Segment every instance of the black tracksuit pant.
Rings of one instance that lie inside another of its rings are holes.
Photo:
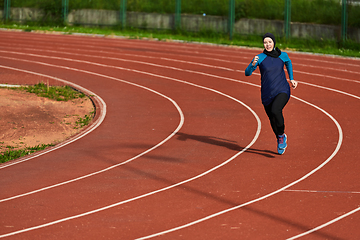
[[[284,134],[285,125],[284,123],[284,119],[282,111],[289,99],[288,95],[285,93],[279,93],[269,105],[265,106],[264,107],[267,115],[270,121],[271,126],[277,138],[280,135]]]

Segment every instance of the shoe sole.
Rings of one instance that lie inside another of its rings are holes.
[[[282,149],[278,149],[278,154],[281,155],[285,153],[286,148]]]

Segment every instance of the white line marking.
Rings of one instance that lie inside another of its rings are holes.
[[[360,83],[360,81],[355,80],[351,79],[348,79],[336,77],[328,75],[319,74],[315,73],[303,72],[304,71],[292,70],[296,73],[298,73],[307,75],[316,76],[324,78],[328,78],[344,81],[352,82],[356,83]],[[237,70],[235,71],[243,73],[245,71],[241,70]],[[253,74],[257,75],[261,75],[259,73],[253,72]],[[247,63],[246,65],[248,65]]]
[[[125,56],[138,57],[154,59],[158,59],[170,61],[179,62],[196,65],[226,70],[231,71],[238,71],[240,70],[230,69],[232,68],[223,67],[195,62],[193,62],[182,60],[163,57],[157,57],[132,54],[123,53],[120,55]],[[360,74],[360,72],[357,72],[344,69],[332,68],[323,67],[322,69],[326,69],[336,71],[349,73],[356,74]],[[40,50],[41,51],[54,53],[63,54],[73,54],[71,53],[62,52],[51,50]],[[311,68],[317,68],[317,66],[315,66],[307,64],[302,64],[296,63],[296,65],[298,65]],[[319,76],[325,76],[321,74],[311,73],[310,73],[294,70],[294,72],[296,72],[306,74],[311,74]],[[97,54],[97,56],[84,54],[76,54],[74,55],[93,57],[99,57]],[[33,51],[40,51],[36,49],[27,48],[19,48],[21,49]],[[207,57],[198,57],[196,58],[209,59],[214,60],[214,59]],[[102,53],[111,54],[115,54],[111,52],[101,51]],[[108,57],[100,57],[103,58],[114,59],[116,60],[116,58]],[[244,59],[250,59],[247,57],[240,57]],[[350,80],[355,82],[360,83],[360,81]],[[233,63],[233,61],[226,60],[228,61],[226,62]],[[337,78],[333,77],[336,79],[340,79],[342,78]],[[350,66],[347,63],[346,66]],[[354,66],[358,67],[358,64]],[[245,64],[250,64],[248,63],[242,63]]]
[[[258,85],[247,82],[236,80],[230,78],[219,76],[212,74],[190,70],[167,66],[151,63],[133,60],[124,59],[118,58],[113,58],[109,57],[108,59],[116,60],[120,61],[131,62],[148,65],[163,68],[186,72],[198,74],[226,80],[235,81],[254,86],[258,86]],[[66,58],[49,56],[36,54],[18,53],[20,52],[4,51],[0,50],[0,52],[11,53],[19,55],[25,55],[44,58],[56,59],[60,60],[77,62],[95,65],[104,67],[108,67],[117,69],[138,72],[142,72],[137,70],[132,69],[128,69],[116,66],[108,65],[92,62],[81,60]],[[347,81],[351,82],[360,83],[360,81],[353,80],[349,79],[334,77],[330,76],[326,76],[327,78],[331,78],[339,80]],[[315,76],[325,77],[325,75],[302,72],[298,71],[293,72],[298,72],[302,74],[317,75]],[[304,83],[312,86],[316,86],[320,88],[329,89],[331,88],[321,87],[321,86],[303,82],[298,83]],[[86,55],[89,57],[105,58],[106,57],[101,57],[90,55]],[[228,71],[233,71],[232,69],[226,68],[220,68]],[[345,94],[345,93],[334,89],[330,90],[340,92]],[[236,70],[234,71],[243,73],[244,71]],[[261,75],[255,72],[254,75]],[[345,95],[352,95],[347,93]]]
[[[357,72],[345,69],[340,69],[336,68],[326,67],[322,66],[321,69],[326,70],[328,70],[342,72],[354,74],[360,74],[360,72]],[[297,66],[301,66],[309,68],[314,68],[318,69],[319,67],[314,65],[304,64],[302,64],[296,63]],[[358,67],[360,66],[355,66]]]
[[[334,122],[337,127],[339,133],[339,137],[337,145],[334,151],[329,158],[327,158],[324,162],[314,169],[302,177],[295,181],[273,192],[256,199],[234,207],[226,209],[217,213],[208,216],[189,223],[187,224],[170,229],[150,235],[138,238],[136,240],[142,240],[151,238],[162,235],[182,229],[189,227],[202,222],[218,216],[226,213],[243,207],[262,200],[272,196],[283,191],[292,186],[304,180],[319,170],[324,166],[336,155],[340,148],[343,140],[343,133],[340,125],[333,116],[332,116],[324,110],[315,105],[294,96],[292,97],[296,99],[315,108],[319,110],[329,117]]]
[[[107,42],[112,46],[119,46],[120,42],[122,47],[132,47],[141,45],[145,49],[144,47],[150,47],[154,49],[162,49],[160,50],[169,49],[175,51],[181,49],[181,52],[189,53],[193,54],[194,52],[197,53],[210,55],[212,54],[205,51],[211,47],[212,51],[218,53],[217,55],[223,57],[228,57],[230,52],[232,55],[234,52],[237,53],[241,52],[247,55],[253,55],[253,53],[263,49],[259,48],[252,48],[240,46],[228,46],[210,43],[198,42],[188,42],[179,40],[172,40],[172,42],[163,43],[156,41],[141,41],[133,39],[129,39],[120,36],[116,39],[121,39],[120,41],[116,41]],[[339,56],[335,55],[326,55],[314,53],[299,52],[287,51],[290,53],[302,54],[301,58],[294,55],[292,58],[310,61],[350,66],[359,66],[359,64],[344,63],[337,61],[338,59],[347,60],[359,61],[359,58]],[[70,40],[76,40],[71,42],[77,44],[87,44],[87,47],[99,48],[96,44],[89,44],[88,41],[78,38],[73,38]],[[36,42],[40,40],[43,41],[43,37],[38,37],[34,35],[31,39],[32,41]],[[95,39],[93,37],[93,42],[98,43],[106,43],[103,39],[99,38]],[[29,35],[24,37],[20,39],[17,34],[18,39],[29,41]],[[326,58],[332,57],[335,61],[324,60],[325,56]],[[248,56],[243,57],[238,55],[232,57],[243,58],[248,59]],[[77,34],[73,34],[72,35],[68,35],[65,37],[71,37]],[[91,33],[86,36],[93,36]],[[106,36],[101,35],[101,37],[106,38]],[[179,41],[183,44],[177,44]],[[69,44],[65,45],[68,46]],[[307,58],[305,57],[310,56]]]
[[[83,51],[87,53],[89,52],[93,52],[97,54],[98,55],[93,55],[76,53],[64,52],[52,50],[46,50],[42,49],[40,50],[32,48],[30,48],[18,47],[19,51],[25,50],[30,51],[42,52],[51,53],[62,54],[74,56],[88,57],[95,58],[106,59],[110,59],[120,61],[135,61],[137,60],[122,59],[118,57],[100,56],[99,57],[100,52],[102,54],[110,54],[114,55],[115,53],[114,52],[99,51],[91,50],[84,50],[76,49],[79,51]],[[159,57],[139,55],[135,54],[121,53],[117,53],[115,55],[126,56],[144,58],[157,60],[161,59],[162,60],[176,62],[184,63],[189,64],[201,66],[212,68],[221,69],[229,71],[235,71],[235,70],[227,67],[223,67],[219,66],[206,64],[197,62],[192,62],[178,59],[174,59],[165,57]],[[197,58],[205,59],[209,59],[213,60],[215,59],[199,57]],[[61,49],[68,50],[70,49],[64,48],[58,48]],[[159,66],[164,66],[165,68],[164,64]],[[228,62],[232,62],[230,61],[225,61]],[[15,48],[11,48],[12,50]],[[143,63],[145,62],[141,62],[139,63]]]
[[[314,232],[319,230],[336,222],[357,212],[360,211],[360,207],[351,211],[336,218],[330,221],[319,226],[308,231],[292,237],[287,239],[287,240],[291,240],[299,238]]]
[[[162,44],[158,42],[154,41],[137,41],[126,39],[122,39],[119,41],[113,41],[109,42],[110,46],[119,46],[120,43],[122,47],[127,46],[131,47],[141,45],[141,47],[147,46],[156,49],[169,49],[173,51],[184,53],[190,53],[194,57],[199,57],[192,54],[197,53],[203,55],[210,55],[210,57],[206,57],[207,59],[216,60],[211,54],[215,55],[214,53],[207,53],[206,51],[210,46],[213,52],[221,53],[223,54],[215,54],[216,56],[228,58],[230,53],[233,58],[244,59],[249,59],[249,56],[240,56],[236,53],[245,53],[247,55],[253,56],[254,52],[261,50],[261,48],[253,48],[238,46],[227,46],[215,44],[202,43],[190,42],[182,42],[183,44],[178,44],[175,40],[171,43]],[[299,59],[309,61],[327,63],[339,65],[359,67],[359,64],[356,64],[339,62],[338,59],[345,60],[359,61],[359,58],[354,58],[341,56],[329,55],[324,55],[313,53],[306,53],[289,51],[288,53],[294,53],[303,55],[301,58],[296,56],[292,56],[293,59]],[[99,49],[99,46],[95,44],[94,45],[90,44],[89,45],[87,40],[79,41],[80,38],[73,38],[72,45],[85,45],[90,48],[95,48]],[[40,40],[43,41],[43,37],[38,37],[33,35],[31,39],[32,41],[37,42]],[[29,35],[19,38],[19,34],[17,34],[18,39],[22,40],[29,41]],[[99,38],[97,39],[91,39],[97,43],[104,43],[105,41]],[[334,61],[324,60],[325,56],[326,58],[333,57]],[[69,46],[69,44],[60,44],[64,46]],[[64,36],[69,37],[75,36],[74,35]],[[308,58],[304,58],[304,56],[311,56]],[[176,51],[180,49],[184,49],[180,51]],[[14,45],[20,45],[19,43]],[[161,45],[163,47],[157,47]],[[216,46],[217,48],[212,47]],[[189,51],[185,51],[185,49]]]
[[[351,94],[334,89],[329,88],[316,85],[308,83],[305,83],[311,86],[317,87],[332,91],[344,94],[355,98],[359,98],[360,97]],[[241,81],[228,78],[221,77],[209,74],[201,73],[200,74],[208,75],[214,77],[220,78],[233,81],[244,83],[250,85],[259,87],[258,86],[258,85],[253,84]],[[150,74],[148,75],[152,75],[156,76],[155,74]],[[196,73],[198,72],[192,71],[190,71]],[[136,72],[141,72],[139,71],[134,71]],[[133,71],[135,70],[131,70]]]
[[[320,88],[331,91],[346,95],[360,100],[360,97],[346,92],[335,89],[330,88],[322,86],[309,83],[300,81],[298,82],[304,84],[311,86]]]
[[[77,215],[40,225],[28,228],[2,235],[0,235],[0,238],[11,236],[18,234],[53,225],[92,214],[112,208],[123,204],[143,198],[161,192],[177,187],[184,184],[202,177],[206,175],[227,164],[244,152],[252,146],[257,140],[261,130],[261,123],[260,119],[254,111],[248,106],[239,100],[221,92],[216,90],[195,84],[180,80],[172,78],[162,76],[160,77],[164,78],[193,86],[216,93],[223,96],[233,100],[239,103],[249,110],[253,115],[257,121],[257,130],[255,135],[252,141],[241,151],[234,155],[230,158],[222,163],[196,176],[175,184],[171,185],[167,187],[163,188],[129,199],[101,208],[97,209]],[[41,63],[32,61],[32,63],[37,63],[50,66],[52,65],[50,64]],[[71,68],[53,65],[56,67],[71,69]],[[24,62],[28,60],[17,59]],[[76,70],[82,72],[86,72],[88,71],[80,70]],[[100,76],[101,74],[91,73]]]
[[[54,147],[52,147],[38,153],[35,153],[29,156],[24,157],[17,160],[11,161],[0,165],[0,169],[1,169],[23,162],[27,161],[36,157],[40,156],[58,149],[67,145],[85,136],[95,130],[102,123],[105,118],[106,114],[106,104],[101,97],[90,91],[78,85],[59,78],[31,71],[24,70],[16,68],[5,66],[0,65],[0,67],[16,71],[19,71],[35,75],[50,78],[62,82],[71,86],[83,92],[88,95],[93,95],[95,100],[99,103],[100,109],[98,109],[100,112],[98,119],[89,126],[89,128],[75,136],[63,142],[58,144]]]
[[[19,88],[22,86],[20,85],[3,84],[0,84],[0,87],[9,88]]]
[[[133,83],[122,80],[112,77],[108,76],[87,71],[76,69],[66,67],[66,69],[77,71],[95,75],[102,77],[107,78],[125,83],[147,90],[152,92],[163,97],[171,102],[175,107],[179,113],[180,117],[180,121],[178,127],[169,136],[159,143],[151,148],[126,161],[112,166],[93,173],[89,174],[73,179],[53,185],[39,189],[33,191],[3,199],[0,200],[0,203],[18,198],[36,193],[53,188],[77,181],[83,179],[99,174],[130,162],[146,154],[162,145],[171,138],[180,130],[184,123],[184,117],[183,113],[181,109],[175,101],[168,97],[156,91],[146,87]],[[57,65],[46,64],[49,66],[62,67]],[[37,156],[31,157],[33,158]]]
[[[152,63],[126,59],[111,57],[103,57],[96,55],[79,54],[62,52],[50,50],[40,50],[45,52],[65,54],[67,55],[72,54],[70,55],[84,56],[93,58],[108,59],[119,61],[133,62],[136,63],[154,66],[163,68],[167,68],[175,70],[191,72],[195,72],[194,71],[167,66]],[[121,54],[123,55],[140,57],[154,59],[160,59],[170,61],[180,62],[195,65],[225,70],[228,71],[234,71],[243,73],[245,70],[237,70],[229,68],[212,65],[193,62],[181,60],[176,60],[168,58],[164,58],[162,57],[158,58],[149,56],[144,56],[132,54]],[[71,61],[87,62],[87,61],[57,57],[42,55],[27,53],[0,50],[1,52],[26,55],[38,57],[49,58]],[[296,70],[293,72],[297,73],[315,76],[322,77],[330,78],[338,80],[348,81],[351,82],[360,83],[360,81],[356,80],[342,78],[326,75],[314,73],[310,73]],[[248,65],[248,63],[244,63],[240,62],[240,64]],[[256,75],[261,75],[256,73],[252,73]],[[22,49],[30,50],[26,48],[22,48]],[[231,63],[233,61],[226,61]],[[96,64],[93,61],[92,64]],[[107,53],[109,52],[104,52]]]
[[[348,194],[360,194],[360,192],[352,191],[337,191],[321,190],[291,190],[287,189],[289,190],[283,190],[289,192],[294,192],[311,193],[331,193]]]
[[[344,92],[332,89],[319,86],[310,84],[307,85],[311,85],[313,86],[322,88],[338,92],[343,93],[344,93]],[[356,209],[354,210],[348,214],[342,216],[336,219],[333,220],[336,221],[337,221],[337,219],[339,220],[344,217],[355,212],[359,210],[360,209]],[[308,232],[312,231],[310,232],[316,231],[315,228],[314,230],[311,230]],[[301,72],[305,74],[309,74],[311,73]],[[336,79],[340,79],[342,78],[338,78],[332,77]],[[357,98],[357,96],[353,95],[351,96],[355,97],[354,96]],[[333,221],[328,222],[331,224]],[[349,81],[353,81],[353,80],[347,80]],[[351,94],[346,94],[350,96]],[[354,82],[358,82],[356,81],[354,81]],[[320,74],[315,74],[318,75]],[[328,75],[327,77],[329,77]],[[346,80],[345,78],[344,80]],[[322,226],[324,226],[323,224]]]
[[[98,65],[106,67],[110,67],[119,69],[124,70],[131,71],[143,74],[145,74],[161,78],[169,79],[174,81],[182,81],[168,77],[165,77],[160,75],[154,74],[149,73],[136,70],[123,68],[115,66],[111,66],[102,64],[92,63],[92,62],[76,60],[77,61],[86,63],[91,64]],[[184,70],[189,72],[201,74],[208,76],[227,80],[241,83],[246,84],[257,87],[259,87],[259,85],[254,84],[233,79],[204,73],[200,72],[197,72],[189,70]],[[304,83],[312,86],[322,88],[330,91],[334,91],[340,93],[356,98],[360,99],[359,97],[348,93],[333,89],[312,84]],[[33,62],[44,65],[53,66],[53,65],[41,62]],[[69,61],[73,61],[72,59],[62,58],[60,58],[60,59]],[[19,60],[19,59],[7,57],[2,57],[8,59]],[[56,67],[65,68],[65,69],[69,69],[68,67],[58,66],[56,64]],[[30,62],[32,61],[27,60],[23,60],[23,59],[20,61]],[[38,55],[39,56],[45,58],[46,58],[46,56]],[[52,57],[50,58],[55,58],[59,59],[58,57]],[[176,67],[176,70],[181,70],[183,69],[177,69]],[[43,189],[46,190],[47,188]],[[1,199],[0,202],[2,201]]]
[[[160,75],[159,75],[132,69],[125,68],[116,66],[108,65],[92,62],[81,60],[57,57],[48,56],[33,54],[28,54],[15,52],[1,51],[0,49],[0,52],[11,53],[13,53],[19,55],[25,55],[38,57],[45,58],[55,59],[73,62],[77,62],[94,65],[98,66],[111,68],[128,71],[159,77],[166,78],[168,78]],[[236,80],[229,78],[206,73],[189,70],[166,66],[155,64],[145,62],[135,61],[130,60],[128,61],[136,62],[142,64],[170,69],[175,70],[192,73],[198,74],[211,77],[222,79],[239,82],[249,85],[257,87],[259,87],[258,85],[244,81]],[[20,61],[25,61],[45,65],[49,65],[49,64],[41,62],[35,61],[23,60],[23,59]],[[20,59],[10,57],[0,56],[2,58],[10,59],[14,60],[18,60]],[[68,67],[62,67],[66,69]]]

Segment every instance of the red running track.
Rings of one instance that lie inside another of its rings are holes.
[[[353,58],[345,58],[288,52],[293,63],[295,79],[300,82],[284,111],[289,145],[284,155],[276,155],[276,142],[260,101],[258,69],[251,77],[245,77],[244,70],[253,57],[262,50],[208,45],[134,40],[83,36],[49,35],[18,32],[0,31],[0,82],[16,84],[35,83],[48,80],[53,84],[70,84],[93,96],[97,109],[95,121],[84,132],[49,150],[5,164],[0,165],[0,238],[11,239],[359,239],[360,233],[359,134],[358,124],[360,101],[360,60]]]

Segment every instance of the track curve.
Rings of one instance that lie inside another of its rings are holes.
[[[356,223],[359,219],[360,188],[357,173],[360,167],[356,159],[359,129],[353,127],[358,114],[360,89],[358,78],[360,73],[360,61],[356,59],[289,53],[293,62],[295,78],[300,82],[299,88],[292,92],[294,96],[285,109],[286,131],[289,137],[289,148],[284,156],[275,154],[276,144],[259,99],[259,75],[245,78],[243,72],[250,60],[259,50],[253,49],[119,39],[7,32],[1,31],[0,81],[8,83],[33,83],[50,78],[56,84],[61,79],[85,88],[106,102],[106,116],[91,132],[59,149],[23,162],[0,169],[0,199],[6,199],[0,203],[0,238],[19,239],[91,239],[139,239],[143,238],[186,239],[293,239],[301,238],[320,239],[355,239],[360,234]],[[43,75],[35,79],[31,71]]]

